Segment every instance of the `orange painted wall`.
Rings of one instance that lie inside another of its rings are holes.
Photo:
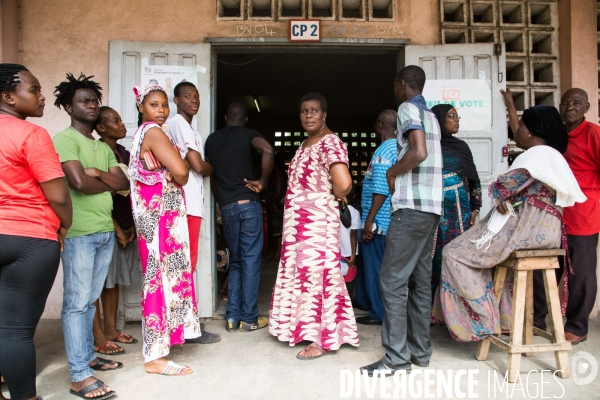
[[[63,79],[66,72],[93,74],[105,89],[106,97],[108,85],[108,43],[111,39],[135,41],[184,42],[203,42],[206,37],[237,37],[239,32],[244,32],[243,25],[251,29],[257,25],[266,25],[269,30],[274,32],[273,37],[287,37],[287,22],[247,21],[216,21],[216,0],[176,0],[167,2],[155,0],[132,0],[128,1],[110,0],[83,3],[64,0],[21,0],[21,60],[40,80],[45,93],[50,99],[53,87]],[[433,44],[439,42],[439,4],[437,0],[420,0],[413,2],[399,1],[395,22],[323,22],[323,37],[340,37],[331,34],[331,24],[338,28],[345,27],[352,37],[393,38],[409,38],[413,44]],[[44,118],[34,121],[54,133],[69,123],[67,115],[53,107],[47,107]],[[253,32],[252,36],[265,36]],[[361,28],[366,28],[368,32],[364,34]]]
[[[571,88],[576,87],[584,89],[590,97],[591,108],[586,117],[589,121],[598,123],[598,70],[596,2],[588,0],[560,0],[559,5],[559,55],[561,79],[561,94]]]

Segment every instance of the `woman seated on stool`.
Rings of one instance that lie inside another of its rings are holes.
[[[479,341],[490,335],[498,335],[509,328],[511,313],[510,283],[505,285],[500,303],[493,291],[492,268],[508,258],[514,250],[552,249],[560,247],[563,236],[562,223],[562,208],[586,200],[562,154],[567,150],[568,136],[557,109],[550,106],[537,106],[527,109],[519,122],[514,107],[510,107],[512,100],[512,94],[503,92],[509,111],[509,121],[517,146],[525,150],[515,161],[507,173],[502,174],[490,185],[489,189],[495,208],[469,230],[452,241],[444,248],[442,258],[441,289],[440,293],[443,316],[453,338],[460,342]],[[512,282],[512,277],[507,277],[507,282]]]

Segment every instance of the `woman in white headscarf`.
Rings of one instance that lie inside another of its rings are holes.
[[[448,244],[443,251],[440,295],[444,319],[454,339],[462,342],[477,341],[509,329],[511,313],[511,298],[507,284],[499,302],[493,290],[491,268],[506,260],[514,250],[559,248],[566,238],[562,224],[562,209],[586,200],[562,154],[567,150],[568,136],[557,109],[549,106],[535,106],[526,110],[518,124],[518,129],[513,129],[517,146],[525,150],[515,161],[507,173],[502,174],[490,185],[489,192],[495,207],[488,215],[463,234]],[[515,122],[512,126],[516,128],[516,113],[510,116]],[[514,208],[514,217],[510,212]]]

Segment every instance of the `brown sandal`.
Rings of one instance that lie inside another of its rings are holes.
[[[138,340],[130,335],[127,334],[123,332],[119,331],[119,334],[113,339],[111,340],[114,342],[126,344],[133,344],[138,343]],[[130,341],[121,340],[124,338],[125,339],[129,339]]]

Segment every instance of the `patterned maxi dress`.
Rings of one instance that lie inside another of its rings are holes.
[[[145,133],[151,128],[160,126],[153,122],[141,125],[136,132],[133,140],[129,168],[131,179],[131,194],[135,224],[138,235],[140,255],[144,277],[141,305],[142,315],[143,353],[146,363],[168,355],[170,346],[184,343],[184,339],[190,339],[200,336],[200,328],[193,286],[189,248],[189,241],[184,194],[181,186],[171,179],[165,167],[155,171],[147,171],[140,161],[140,152]]]
[[[524,203],[515,208],[516,217],[511,217],[500,231],[493,238],[486,252],[485,247],[478,250],[472,241],[481,237],[487,230],[487,225],[491,212],[467,231],[449,243],[443,250],[440,294],[443,317],[453,338],[459,342],[479,341],[489,335],[498,335],[503,330],[509,330],[511,317],[512,275],[507,276],[507,281],[499,304],[493,289],[492,268],[509,257],[512,251],[528,249],[548,249],[560,247],[562,232],[562,207],[555,206],[557,192],[537,179],[532,178],[526,169],[516,169],[499,176],[490,187],[490,194],[496,204],[509,198],[512,204],[520,200]]]
[[[298,149],[289,167],[288,189],[286,193],[281,258],[276,283],[273,289],[269,322],[269,332],[281,341],[287,341],[292,346],[301,341],[315,342],[325,350],[337,350],[343,343],[358,346],[359,342],[355,318],[340,266],[340,223],[338,203],[332,193],[332,182],[328,167],[337,162],[348,163],[347,149],[337,136],[328,134],[314,145]]]
[[[431,282],[433,307],[432,316],[432,323],[440,324],[444,322],[439,319],[441,312],[441,305],[439,299],[439,285],[441,277],[442,261],[442,249],[451,241],[462,234],[471,227],[470,221],[472,210],[477,210],[481,208],[481,186],[479,181],[472,180],[468,180],[468,193],[465,181],[461,176],[454,172],[443,170],[444,186],[444,214],[440,218],[436,236],[434,254],[432,262],[432,277]],[[444,164],[450,162],[444,156]],[[436,314],[438,318],[434,317]]]

